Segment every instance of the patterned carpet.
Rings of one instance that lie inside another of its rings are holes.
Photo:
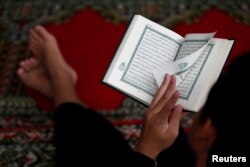
[[[167,27],[172,28],[180,22],[184,22],[191,25],[199,22],[199,18],[202,14],[215,6],[219,9],[234,17],[237,21],[246,24],[250,24],[250,2],[246,0],[244,1],[230,0],[222,3],[219,1],[190,0],[168,1],[161,0],[153,1],[145,1],[141,0],[137,1],[130,0],[124,1],[114,1],[108,0],[99,2],[94,0],[90,1],[79,0],[63,1],[65,0],[53,1],[30,0],[26,1],[11,0],[7,1],[0,1],[0,94],[0,167],[11,167],[28,166],[45,167],[54,166],[54,156],[55,148],[53,144],[53,128],[52,113],[47,110],[39,108],[37,102],[34,98],[25,92],[22,84],[15,74],[19,61],[32,55],[27,48],[27,35],[31,27],[38,24],[46,25],[53,23],[57,25],[66,24],[68,20],[78,12],[90,8],[103,16],[109,24],[116,25],[122,23],[126,24],[134,13],[139,13]],[[120,107],[111,109],[102,109],[98,108],[98,112],[103,115],[114,124],[116,128],[122,132],[132,147],[137,142],[142,116],[145,110],[144,106],[134,100],[124,97]],[[194,114],[188,114],[182,121],[182,126],[188,129],[192,122],[192,118]]]

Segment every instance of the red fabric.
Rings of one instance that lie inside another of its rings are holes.
[[[88,105],[96,109],[114,109],[119,107],[125,96],[117,91],[103,84],[102,81],[104,75],[122,38],[128,24],[123,23],[116,25],[108,22],[100,15],[96,12],[90,9],[86,9],[76,14],[66,22],[59,25],[48,24],[46,27],[58,40],[60,48],[66,60],[76,71],[78,75],[77,91],[81,99]],[[230,16],[223,12],[216,9],[212,9],[202,15],[199,22],[189,25],[182,23],[176,26],[173,30],[184,36],[186,33],[195,32],[207,32],[218,31],[215,37],[230,38],[237,38],[236,44],[232,52],[230,59],[231,60],[237,55],[250,50],[249,46],[250,40],[250,27],[237,22]],[[46,108],[49,106],[40,95],[36,94],[35,97],[39,100],[39,107]],[[30,92],[34,97],[34,92]]]

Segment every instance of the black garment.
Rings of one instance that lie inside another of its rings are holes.
[[[107,121],[100,115],[93,110],[84,108],[80,105],[75,103],[66,103],[57,107],[54,114],[56,154],[57,166],[62,167],[74,167],[72,166],[83,167],[87,166],[94,167],[102,167],[100,166],[109,167],[155,167],[155,161],[142,154],[133,151],[120,133]],[[164,151],[159,157],[159,164],[168,164],[169,167],[172,162],[169,159],[169,164],[164,162],[164,158],[165,154]],[[168,157],[169,152],[166,153]],[[179,157],[180,159],[183,157]],[[186,166],[189,164],[185,164]]]
[[[182,128],[179,129],[179,134],[172,146],[167,149],[163,151],[158,155],[157,160],[158,164],[157,167],[193,167],[195,166],[195,162],[194,155],[188,143],[188,139],[186,135],[186,134]]]

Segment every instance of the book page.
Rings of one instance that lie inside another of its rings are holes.
[[[184,80],[177,88],[181,93],[181,98],[179,98],[178,103],[182,104],[188,110],[194,111],[198,112],[205,102],[208,94],[212,86],[216,81],[219,76],[225,62],[234,43],[232,40],[213,38],[212,40],[196,63],[195,63],[186,76]]]
[[[214,45],[215,44],[211,42],[212,38],[215,34],[215,31],[214,33],[196,34],[187,34],[185,37],[185,41],[183,42],[181,47],[177,55],[176,60],[177,61],[182,59],[186,61],[185,59],[188,59],[184,57],[190,56],[191,58],[195,60],[191,60],[190,63],[193,61],[193,63],[190,67],[190,68],[176,74],[181,80],[178,84],[177,87],[180,93],[180,98],[182,98],[188,100],[189,97],[192,92],[193,89],[204,65]],[[198,51],[200,49],[199,55],[193,57],[192,56],[192,54]]]
[[[179,49],[178,53],[176,57],[176,60],[181,59],[192,54],[193,53],[197,51],[209,42],[210,39],[217,33],[215,32],[211,33],[199,33],[187,34],[185,37],[185,39],[181,46],[180,51]]]
[[[199,73],[199,78],[197,79],[193,89],[192,91],[193,97],[188,97],[191,98],[196,99],[196,107],[199,109],[205,102],[209,91],[218,78],[222,70],[228,56],[231,50],[234,43],[234,40],[230,40],[217,38],[214,38],[212,42],[213,47],[210,52],[206,61],[202,68],[203,68],[200,75]]]
[[[199,55],[195,61],[190,68],[185,69],[181,72],[178,65],[178,63],[172,63],[173,66],[176,66],[177,70],[175,71],[170,71],[173,72],[179,71],[176,73],[170,73],[172,76],[172,74],[176,76],[177,82],[177,89],[180,93],[180,98],[187,100],[188,100],[191,93],[201,72],[206,61],[209,56],[210,52],[212,49],[214,44],[208,43],[204,46],[200,46],[207,42],[206,41],[202,42],[197,42],[196,44],[195,40],[193,43],[192,41],[192,47],[190,46],[191,49],[196,50],[197,48],[204,47],[198,55]],[[159,69],[158,69],[153,72],[156,78],[158,86],[162,85],[163,80],[163,76],[165,73],[169,73],[169,66],[172,66],[170,65],[167,66],[163,68]],[[182,54],[180,55],[184,57],[179,59],[176,61],[183,59],[185,63],[186,56],[192,56],[190,55],[191,54],[187,55]],[[182,52],[185,53],[187,52]]]
[[[180,76],[186,74],[183,81],[177,87],[181,95],[177,103],[181,104],[186,110],[194,111],[198,111],[204,103],[209,90],[218,77],[225,61],[234,42],[228,40],[212,38],[212,43],[208,43],[203,46],[204,41],[199,41],[195,38],[201,35],[194,35],[195,39],[196,41],[190,41],[190,35],[187,36],[182,49],[179,48],[185,39],[176,33],[137,14],[133,19],[124,37],[121,42],[117,51],[104,77],[103,82],[117,89],[135,99],[147,105],[150,104],[158,87],[155,80],[156,79],[153,73],[158,68],[167,64],[169,64],[170,69]],[[161,80],[165,73],[169,73],[169,71],[163,71]],[[188,56],[187,55],[198,49],[195,53]],[[210,35],[204,35],[205,38]],[[176,58],[177,51],[178,53]],[[198,39],[202,40],[206,39]]]
[[[154,95],[158,87],[155,81],[152,71],[162,66],[167,63],[173,62],[180,47],[180,43],[176,41],[170,37],[163,34],[151,28],[146,26],[142,35],[139,41],[127,68],[121,80],[136,87],[149,94]]]
[[[188,34],[181,46],[175,59],[174,62],[169,63],[165,64],[162,68],[157,69],[153,72],[159,87],[162,83],[164,78],[164,73],[168,73],[171,75],[175,75],[177,80],[176,86],[183,82],[186,76],[192,67],[195,63],[199,59],[206,48],[211,41],[215,33],[205,33],[203,34]]]
[[[176,33],[158,24],[139,15],[135,15],[135,17],[133,18],[125,35],[104,77],[103,82],[113,87],[138,100],[147,105],[149,105],[151,102],[155,93],[158,88],[154,77],[152,72],[154,68],[158,68],[164,64],[168,62],[172,62],[174,60],[182,42],[183,42],[184,38]]]
[[[176,57],[176,60],[178,60],[190,55],[204,46],[208,41],[209,40],[185,40],[182,44],[182,45]]]
[[[195,62],[187,73],[183,81],[177,86],[177,90],[179,90],[180,94],[180,98],[182,98],[188,100],[189,97],[192,92],[192,91],[200,74],[206,61],[209,56],[210,52],[212,49],[214,45],[215,44],[208,44],[208,45],[202,53],[201,55],[196,62]],[[198,45],[199,47],[199,42]],[[195,46],[194,44],[193,46]]]

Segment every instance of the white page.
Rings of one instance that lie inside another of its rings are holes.
[[[155,93],[158,88],[152,72],[154,69],[159,67],[166,63],[174,60],[181,44],[184,38],[172,31],[141,16],[136,16],[133,20],[128,30],[129,34],[126,34],[111,64],[109,69],[104,78],[104,82],[105,82],[112,86],[141,101],[146,104],[150,104],[151,101]]]
[[[213,67],[208,70],[206,69],[209,67],[202,67],[204,68],[202,74],[200,74],[200,81],[197,80],[196,86],[195,87],[192,93],[194,94],[193,96],[199,92],[199,96],[197,96],[195,102],[196,100],[198,110],[199,110],[199,106],[202,106],[205,102],[207,98],[207,96],[210,90],[213,85],[217,80],[220,74],[222,69],[234,43],[234,40],[230,40],[224,39],[214,38],[211,44],[214,45],[209,56],[206,61],[207,66],[211,66]]]
[[[170,40],[180,44],[184,42],[184,38],[172,31],[141,16],[135,16],[130,25],[121,43],[103,80],[106,83],[113,87],[138,100],[147,105],[151,103],[155,93],[158,88],[153,73],[155,67],[164,62],[160,61],[162,60],[166,61],[166,64],[173,61],[175,55],[173,54],[176,49],[175,45],[168,46],[164,44],[163,40]],[[205,48],[207,53],[204,53],[205,56],[200,56],[194,65],[195,68],[191,71],[192,67],[187,74],[191,75],[184,81],[192,80],[191,84],[187,83],[182,87],[180,86],[176,89],[181,88],[186,91],[193,92],[191,93],[181,94],[181,98],[179,98],[177,103],[181,104],[186,110],[197,111],[204,101],[204,97],[206,97],[207,92],[214,80],[213,75],[218,76],[221,69],[230,49],[226,51],[221,49],[224,43],[223,41],[218,45],[213,45],[215,46],[207,45],[211,48]],[[183,54],[177,56],[179,59],[189,57]],[[157,56],[165,55],[165,60]],[[195,73],[196,78],[191,78],[192,76]],[[154,53],[150,52],[153,50]],[[188,97],[183,97],[188,95]]]
[[[201,55],[198,59],[186,73],[185,77],[181,83],[177,86],[177,89],[180,93],[180,98],[187,99],[189,98],[190,94],[191,94],[196,81],[197,80],[205,62],[209,55],[209,54],[213,47],[213,44],[210,44],[206,46]]]
[[[182,92],[178,101],[178,103],[184,105],[186,110],[194,111],[198,112],[205,102],[209,91],[218,78],[225,62],[232,47],[234,41],[223,39],[213,38],[206,50],[194,66],[195,66],[187,77],[184,81],[185,83],[181,84],[177,89],[183,89],[179,92]]]
[[[157,84],[159,87],[162,83],[164,79],[165,74],[167,73],[171,75],[175,75],[177,80],[176,86],[177,84],[177,86],[181,84],[192,67],[202,54],[210,42],[215,33],[206,33],[202,34],[189,34],[185,37],[185,41],[182,44],[175,61],[169,63],[163,64],[165,65],[153,71],[154,76],[157,82]]]
[[[157,87],[152,71],[162,66],[167,63],[173,62],[180,46],[180,44],[164,35],[149,27],[146,27],[141,39],[140,40],[138,46],[133,53],[133,57],[129,63],[129,68],[125,72],[124,76],[122,78],[124,81],[134,85],[152,94],[154,94],[157,89]]]

